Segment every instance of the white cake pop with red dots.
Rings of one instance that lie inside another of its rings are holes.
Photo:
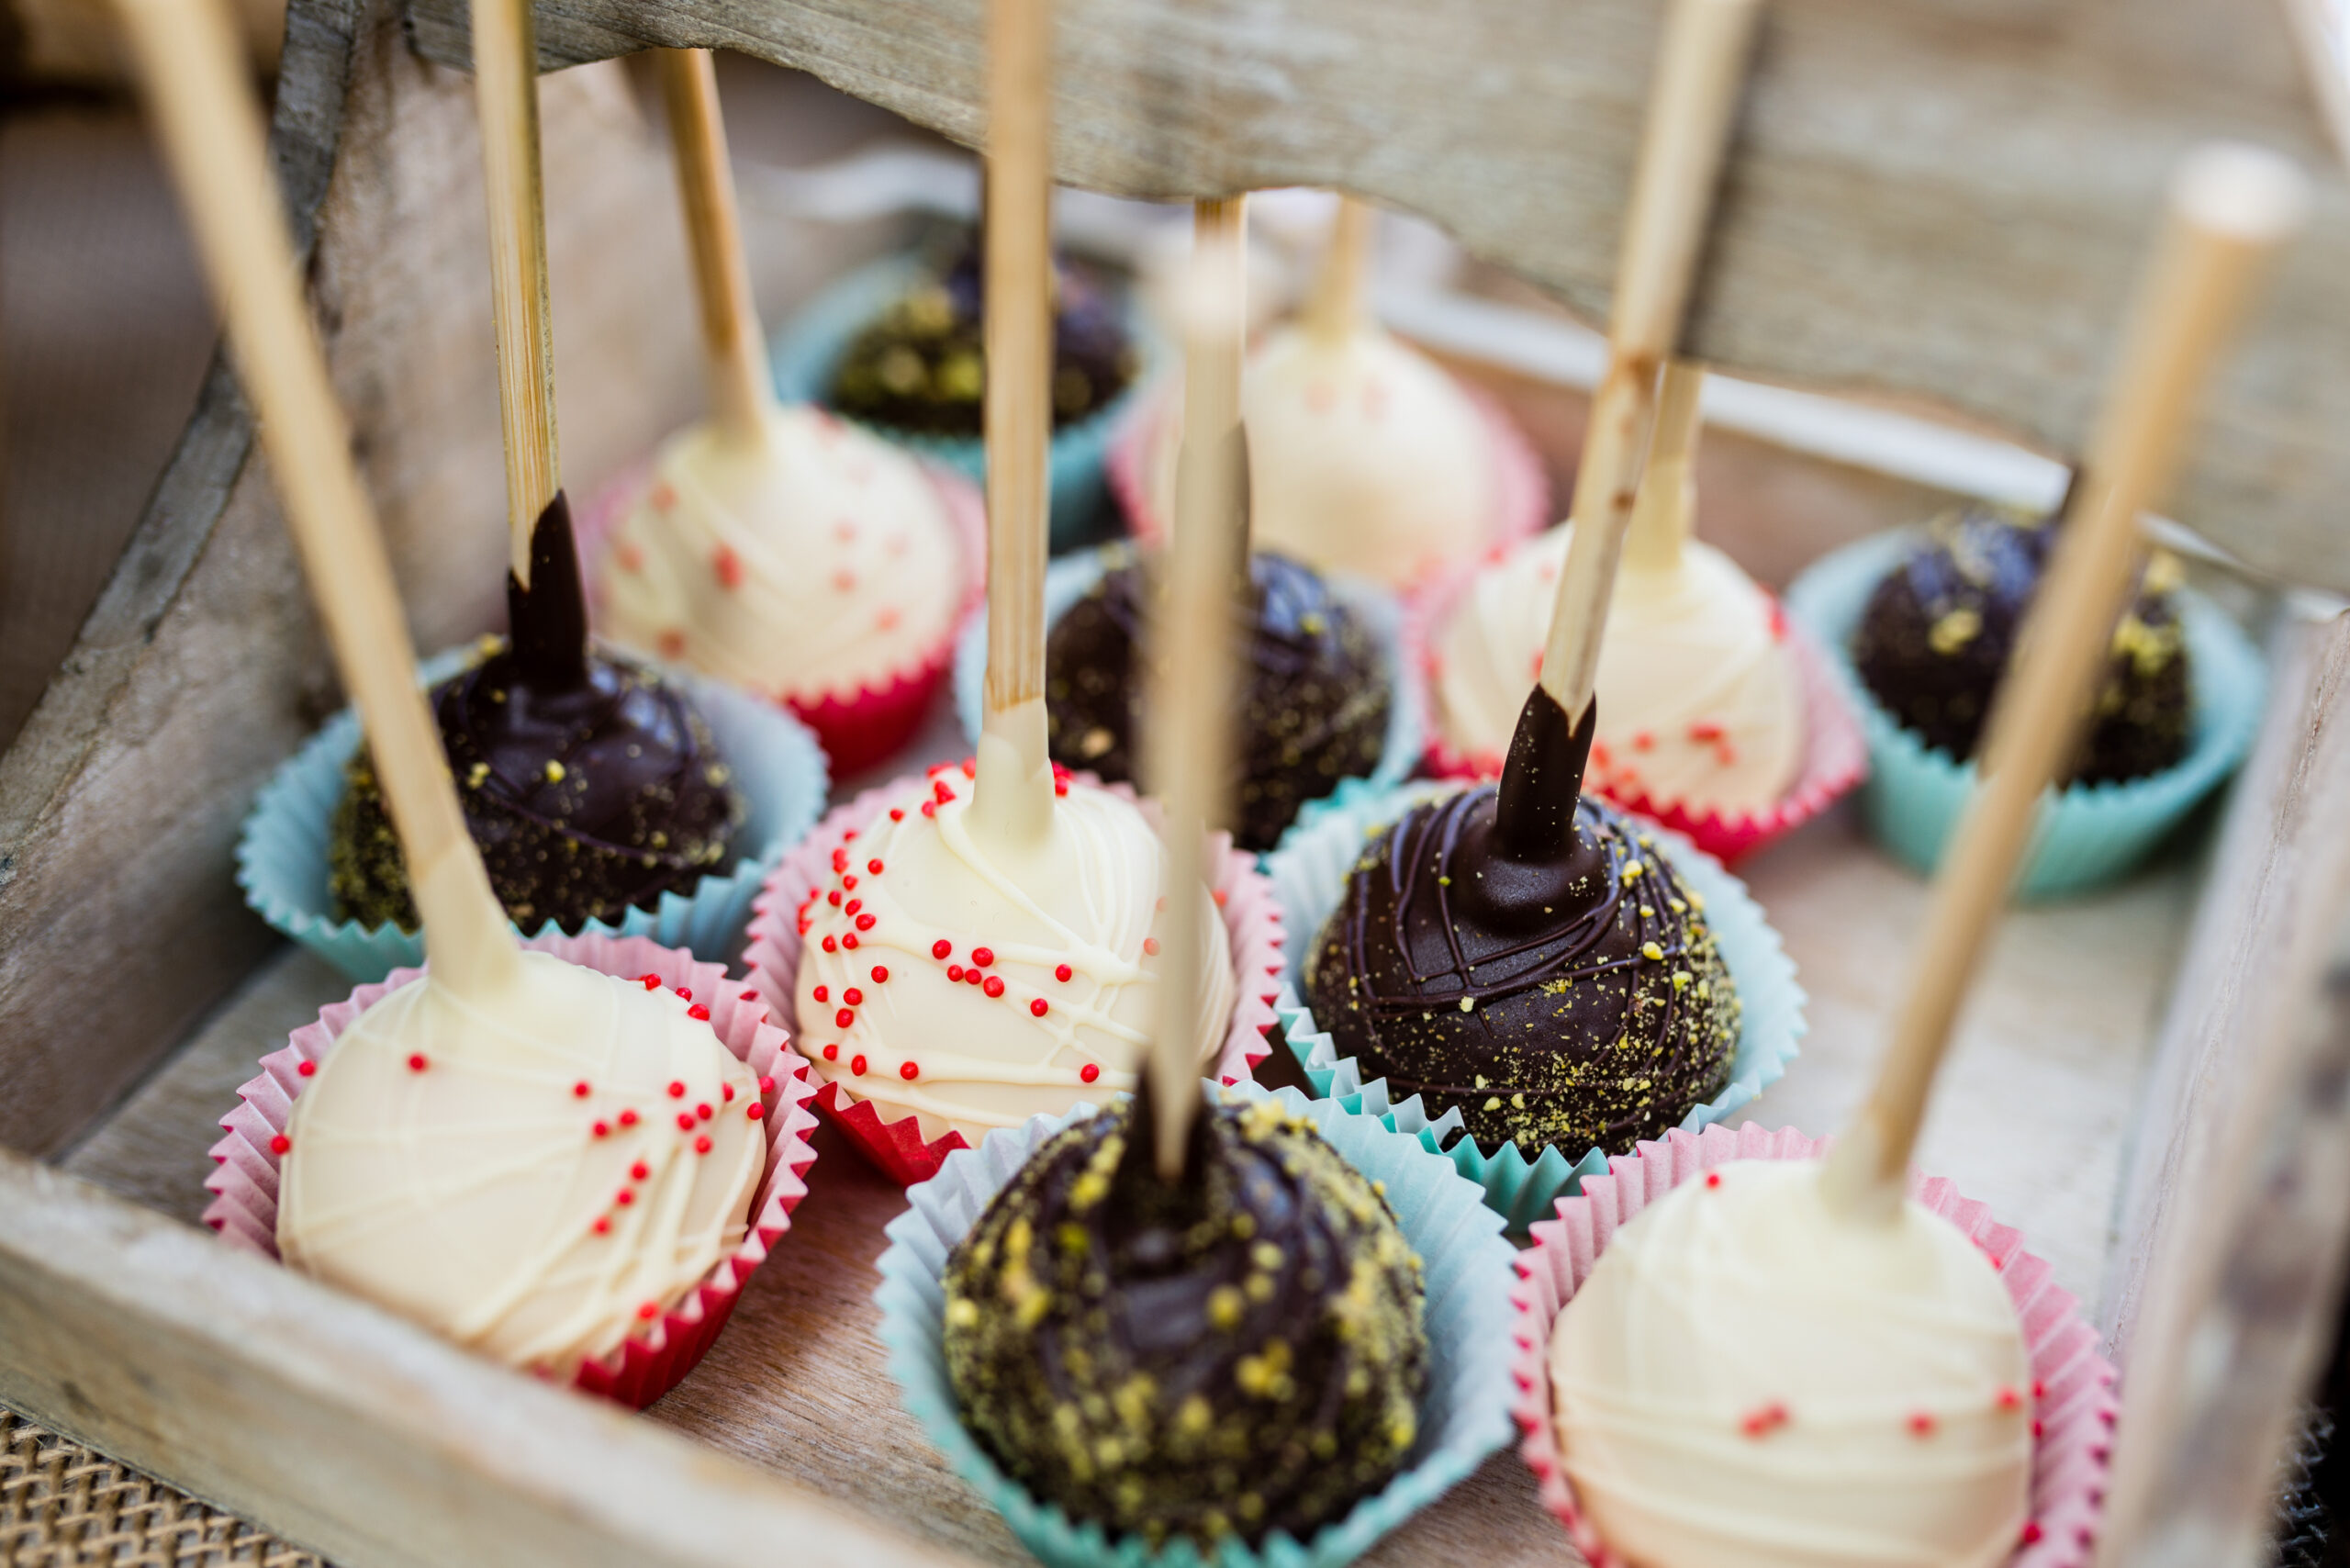
[[[1478,409],[1442,367],[1371,323],[1340,334],[1321,334],[1298,327],[1278,329],[1249,356],[1243,379],[1242,406],[1249,458],[1251,544],[1326,571],[1346,571],[1405,587],[1485,549],[1495,527],[1497,477],[1493,435]],[[1163,422],[1152,472],[1157,515],[1171,519],[1181,420],[1171,417]]]
[[[743,1242],[767,1153],[761,1081],[718,1039],[706,1006],[651,978],[627,981],[526,950],[513,976],[486,1000],[427,977],[395,991],[360,1014],[321,1060],[273,1148],[281,1157],[276,1241],[283,1260],[509,1363],[566,1377],[677,1303]]]
[[[1819,1568],[1823,1563],[1993,1568],[2011,1556],[2027,1522],[2036,1424],[2030,1358],[2017,1313],[1995,1269],[1961,1230],[1911,1200],[1880,1220],[1843,1215],[1829,1204],[1818,1161],[1737,1161],[1678,1186],[1616,1233],[1560,1317],[1550,1346],[1553,1405],[1563,1462],[1581,1507],[1607,1543],[1611,1561],[1641,1568]]]
[[[606,541],[598,579],[599,627],[619,642],[773,698],[811,700],[879,686],[934,655],[951,634],[967,593],[964,551],[941,491],[906,454],[817,409],[768,408],[766,443],[729,440],[715,424],[690,426],[662,447],[644,489]]]
[[[897,780],[882,811],[832,855],[831,876],[813,890],[797,913],[803,946],[794,986],[800,1049],[848,1101],[870,1100],[885,1123],[916,1115],[925,1143],[954,1130],[974,1146],[990,1131],[1136,1088],[1148,1046],[1158,977],[1164,850],[1153,824],[1129,796],[1058,773],[1048,834],[1014,861],[991,854],[969,818],[974,792],[968,765]],[[1198,1058],[1204,1071],[1220,1048],[1235,996],[1227,935],[1210,905]]]

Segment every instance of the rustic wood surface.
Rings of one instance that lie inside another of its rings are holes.
[[[2325,181],[2316,222],[2214,397],[2214,420],[2176,501],[2180,517],[2279,577],[2350,588],[2350,536],[2332,524],[2350,459],[2350,196],[2279,0],[1779,0],[1770,13],[1685,349],[1694,358],[1762,377],[1924,398],[2065,454],[2078,451],[2168,169],[2190,144],[2217,135],[2257,140],[2298,158]],[[1171,199],[1298,184],[1337,186],[1426,216],[1596,320],[1603,320],[1660,7],[1650,0],[1287,1],[1277,6],[1176,0],[1070,0],[1060,7],[1056,174],[1074,185]],[[983,126],[979,0],[566,0],[541,17],[542,63],[553,67],[655,44],[731,47],[799,68],[971,145]],[[464,60],[463,0],[408,0],[419,47],[444,62]]]
[[[2020,1227],[2065,1287],[2094,1303],[2109,1256],[2114,1195],[2158,1006],[2186,925],[2194,866],[2179,856],[2096,900],[2017,912],[2000,929],[1930,1118],[1919,1160]],[[986,1562],[1028,1562],[1002,1521],[950,1473],[899,1405],[873,1326],[882,1227],[904,1207],[903,1197],[827,1130],[792,1230],[743,1296],[728,1329],[699,1369],[650,1414],[713,1448]],[[1753,1104],[1751,1119],[1826,1135],[1842,1126],[1867,1087],[1927,898],[1927,885],[1874,852],[1847,812],[1833,813],[1761,854],[1745,869],[1811,992],[1812,1034],[1786,1079]],[[200,1214],[215,1126],[261,1056],[350,986],[318,960],[295,951],[278,958],[65,1162],[65,1170],[184,1222]],[[1364,1560],[1370,1564],[1531,1567],[1572,1559],[1513,1451],[1507,1450]],[[280,1498],[243,1504],[263,1522],[304,1539]],[[176,1482],[190,1479],[184,1463],[125,1453]]]

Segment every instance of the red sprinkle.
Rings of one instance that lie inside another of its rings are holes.
[[[2034,1544],[2041,1540],[2043,1533],[2041,1526],[2035,1521],[2027,1521],[2020,1534],[2020,1543],[2025,1545]]]
[[[1073,970],[1070,965],[1065,963],[1057,967],[1055,973],[1058,980],[1064,982],[1069,981],[1073,975]]]
[[[921,813],[925,817],[934,817],[935,812],[935,801],[924,801],[921,806]]]
[[[591,1230],[594,1235],[601,1236],[609,1234],[610,1227],[610,1223],[608,1216],[599,1216],[592,1225]]]
[[[1144,950],[1147,955],[1156,955],[1159,949],[1159,945],[1156,937],[1146,937],[1143,944]]]
[[[870,979],[875,984],[886,983],[889,978],[889,971],[886,967],[876,965],[870,970]]]
[[[851,1064],[851,1070],[854,1075],[862,1075],[867,1071],[867,1058],[861,1054],[853,1058]]]
[[[764,1094],[773,1092],[776,1087],[776,1080],[771,1076],[763,1075],[757,1080],[759,1091]]]
[[[2020,1407],[2021,1401],[2020,1396],[2016,1390],[2011,1387],[2001,1386],[1995,1394],[1995,1403],[1998,1408],[2005,1410],[2012,1410]]]
[[[763,1119],[766,1114],[766,1107],[758,1102],[753,1102],[746,1106],[745,1114],[748,1119],[755,1122]]]
[[[828,935],[822,938],[822,950],[830,953],[837,950],[836,939],[832,935]]]
[[[289,1151],[292,1146],[290,1137],[283,1134],[273,1136],[269,1147],[274,1154],[283,1155]]]
[[[713,1108],[707,1103],[697,1103],[695,1114],[699,1119],[705,1122],[711,1119],[714,1114]]]
[[[306,1077],[314,1076],[317,1070],[317,1067],[314,1061],[305,1059],[299,1063],[297,1070],[299,1076]]]
[[[668,1086],[667,1092],[671,1098],[682,1099],[686,1092],[686,1086],[682,1081],[673,1081]]]
[[[884,869],[884,863],[878,858],[868,859],[866,868],[870,875],[880,875]]]
[[[855,1014],[850,1009],[844,1007],[836,1012],[835,1016],[836,1026],[845,1029],[851,1027],[855,1021]]]
[[[610,1132],[610,1126],[607,1122],[599,1120],[593,1124],[592,1130],[594,1137],[602,1138],[608,1137]]]
[[[952,943],[941,937],[934,943],[932,949],[934,959],[946,960],[952,953]]]
[[[731,1103],[735,1096],[735,1092],[731,1084],[722,1084],[722,1103]]]
[[[1722,1182],[1722,1177],[1718,1171],[1707,1171],[1705,1180],[1706,1186],[1710,1189],[1718,1189]]]
[[[971,956],[973,964],[983,969],[991,965],[995,959],[991,949],[982,946],[974,948]]]
[[[844,992],[842,1000],[847,1006],[854,1007],[862,1005],[864,997],[860,988],[849,987]]]
[[[623,1189],[616,1195],[615,1202],[619,1206],[627,1206],[632,1204],[635,1196],[632,1191],[628,1189]]]
[[[408,1065],[411,1071],[420,1072],[426,1070],[428,1064],[426,1057],[421,1053],[412,1053],[408,1059]]]
[[[2044,1398],[2046,1391],[2044,1382],[2035,1380],[2031,1386],[2031,1394],[2035,1401]]]
[[[1041,1018],[1047,1014],[1049,1008],[1046,1000],[1040,997],[1031,1001],[1029,1009],[1034,1016]]]
[[[711,1152],[712,1146],[711,1140],[707,1135],[697,1137],[694,1145],[695,1151],[699,1154],[706,1155]]]
[[[984,994],[990,998],[997,998],[1002,995],[1005,988],[1003,980],[1000,977],[987,976],[982,986]]]
[[[619,1125],[624,1128],[635,1126],[639,1119],[638,1114],[632,1109],[623,1109],[618,1117]]]
[[[963,967],[957,964],[949,966],[947,969],[947,976],[951,982],[958,982],[964,980],[966,972]]]
[[[1080,1070],[1080,1078],[1083,1082],[1090,1083],[1096,1081],[1100,1076],[1101,1069],[1097,1064],[1088,1062]]]
[[[590,1084],[585,1081],[580,1081],[575,1084],[573,1092],[576,1098],[588,1098],[592,1092]]]
[[[976,778],[976,765],[975,758],[967,757],[959,764],[960,769],[967,778]]]
[[[862,907],[862,900],[852,898],[844,906],[845,913],[853,915],[859,912]]]
[[[836,873],[844,871],[847,868],[849,862],[848,852],[845,846],[838,846],[833,851],[831,861],[832,868]]]
[[[901,1065],[899,1070],[901,1079],[911,1081],[919,1076],[919,1066],[914,1061],[909,1060]]]
[[[952,802],[957,798],[954,790],[942,780],[934,783],[934,801],[937,805]]]
[[[854,890],[858,884],[858,879],[853,874],[845,874],[842,879],[842,885],[845,890]],[[848,907],[853,910],[857,906],[854,900]]]
[[[855,924],[858,931],[869,931],[876,923],[876,917],[869,913],[856,914]]]
[[[829,988],[822,983],[813,988],[811,994],[814,1001],[824,1003],[830,1000]]]
[[[680,999],[691,1002],[693,998],[693,993],[689,989],[681,986],[675,989],[676,992]]]
[[[848,950],[856,950],[859,945],[859,937],[854,931],[844,935],[841,940],[844,947]],[[870,924],[871,916],[861,917],[861,924]]]
[[[843,896],[840,890],[835,889],[829,893],[827,902],[834,907],[840,907],[843,902]]]
[[[648,1179],[651,1173],[649,1165],[641,1159],[632,1164],[630,1173],[632,1180],[640,1182]]]
[[[888,814],[893,822],[902,822],[904,815],[903,808],[892,808]]]
[[[2031,1435],[2035,1440],[2039,1439],[2043,1435],[2044,1428],[2042,1421],[2035,1417],[2031,1424]]]
[[[647,991],[658,990],[661,985],[661,980],[657,974],[648,972],[637,977]]]
[[[638,1316],[642,1319],[649,1321],[659,1316],[659,1309],[656,1303],[648,1302],[642,1305],[638,1310]]]
[[[1908,1426],[1912,1434],[1920,1438],[1930,1437],[1936,1428],[1937,1421],[1932,1413],[1921,1410],[1914,1413],[1908,1418]]]
[[[696,1003],[688,1009],[688,1016],[696,1020],[706,1021],[711,1016],[709,1008],[703,1004]]]
[[[838,1043],[832,1043],[824,1046],[822,1054],[826,1060],[836,1060],[838,1054]]]
[[[677,1118],[677,1124],[680,1130],[689,1132],[693,1130],[696,1125],[695,1119],[691,1112],[680,1112]]]

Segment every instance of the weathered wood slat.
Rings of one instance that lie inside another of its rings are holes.
[[[2333,525],[2350,470],[2350,199],[2278,0],[1777,0],[1772,7],[1686,346],[1696,358],[1765,378],[1926,399],[2065,455],[2077,452],[2166,171],[2184,148],[2211,135],[2251,137],[2295,156],[2325,176],[2316,222],[2213,398],[2213,414],[2175,504],[2182,519],[2280,578],[2350,588],[2350,534]],[[1298,184],[1338,186],[1427,217],[1595,319],[1604,319],[1658,14],[1652,0],[1065,0],[1059,6],[1056,172],[1066,183],[1130,195],[1181,198]],[[968,143],[981,136],[979,0],[567,0],[540,7],[542,61],[551,68],[655,44],[731,47],[799,68]],[[418,46],[435,60],[464,61],[464,0],[408,0]]]

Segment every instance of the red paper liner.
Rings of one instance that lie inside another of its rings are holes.
[[[804,1175],[817,1156],[808,1138],[817,1121],[807,1106],[814,1094],[810,1065],[790,1048],[789,1033],[769,1021],[769,1010],[755,990],[726,979],[724,968],[640,937],[549,935],[522,944],[606,974],[631,979],[652,972],[671,987],[689,990],[711,1009],[710,1024],[729,1050],[776,1086],[764,1095],[769,1153],[752,1222],[740,1246],[658,1321],[639,1327],[610,1354],[578,1365],[572,1386],[636,1409],[650,1405],[688,1375],[722,1329],[745,1282],[789,1226],[789,1215],[807,1193]],[[321,1010],[317,1021],[293,1032],[286,1046],[261,1058],[261,1073],[239,1090],[240,1105],[220,1122],[227,1135],[209,1151],[218,1168],[205,1182],[214,1194],[202,1217],[229,1246],[275,1260],[279,1161],[271,1141],[286,1129],[294,1103],[309,1081],[299,1067],[324,1058],[356,1017],[388,993],[423,976],[423,969],[404,968]]]
[[[1551,524],[1550,483],[1540,457],[1495,397],[1457,375],[1453,379],[1482,421],[1488,435],[1494,486],[1494,510],[1487,536],[1478,546],[1481,553],[1512,546]],[[1155,545],[1166,532],[1152,502],[1148,479],[1149,458],[1161,423],[1173,405],[1173,382],[1155,395],[1139,400],[1134,413],[1113,438],[1105,461],[1106,476],[1133,537],[1146,545]],[[1393,585],[1398,592],[1412,592],[1416,584]]]
[[[1829,656],[1807,630],[1782,612],[1780,618],[1798,667],[1805,724],[1804,759],[1797,776],[1779,800],[1760,812],[1745,814],[1695,813],[1683,804],[1661,802],[1644,793],[1598,786],[1595,791],[1620,807],[1682,833],[1727,866],[1818,816],[1866,778],[1869,750],[1860,721]],[[1467,753],[1446,740],[1437,702],[1437,635],[1473,578],[1474,569],[1455,574],[1408,600],[1402,633],[1404,665],[1416,686],[1428,736],[1422,770],[1437,778],[1478,781],[1499,777],[1504,760],[1498,753]]]
[[[1997,1268],[2019,1315],[2040,1392],[2030,1518],[2009,1568],[2076,1568],[2092,1558],[2102,1515],[2118,1405],[2115,1372],[2073,1296],[2053,1285],[2050,1265],[2021,1249],[2020,1232],[1993,1221],[1985,1204],[1962,1198],[1948,1180],[1912,1177],[1911,1197],[1960,1228]],[[1737,1159],[1806,1159],[1819,1157],[1827,1146],[1793,1129],[1769,1131],[1751,1123],[1733,1130],[1716,1125],[1696,1135],[1674,1128],[1662,1142],[1639,1142],[1635,1154],[1610,1158],[1610,1174],[1585,1178],[1579,1196],[1558,1200],[1558,1218],[1531,1226],[1534,1245],[1518,1255],[1513,1301],[1517,1310],[1515,1416],[1524,1435],[1519,1450],[1536,1477],[1542,1499],[1594,1568],[1607,1568],[1612,1560],[1593,1524],[1581,1515],[1559,1454],[1549,1379],[1549,1350],[1554,1321],[1616,1232],[1653,1201],[1708,1169]]]
[[[904,747],[919,729],[953,664],[954,652],[963,626],[984,606],[987,549],[985,503],[978,487],[957,474],[925,463],[922,471],[938,493],[962,544],[966,566],[964,599],[936,647],[883,679],[861,683],[851,690],[797,695],[762,694],[780,702],[816,733],[835,779],[879,763]],[[602,596],[598,574],[602,559],[601,543],[646,484],[652,465],[643,462],[604,487],[574,515],[580,557],[587,566],[591,613],[600,614]]]
[[[1218,872],[1213,887],[1228,937],[1236,978],[1235,1010],[1214,1070],[1225,1084],[1253,1078],[1253,1067],[1270,1052],[1266,1036],[1276,1021],[1274,1006],[1283,963],[1284,931],[1271,883],[1257,869],[1254,857],[1232,848],[1228,834],[1212,834],[1211,849]],[[755,900],[744,960],[750,982],[786,1028],[796,1028],[796,977],[803,945],[795,916],[809,894],[829,878],[832,852],[884,811],[898,780],[868,790],[829,813],[781,862]],[[873,1103],[845,1095],[833,1081],[822,1081],[812,1103],[867,1158],[893,1180],[910,1185],[934,1176],[949,1153],[968,1145],[953,1128],[935,1140],[923,1142],[915,1114],[886,1122]],[[1158,806],[1122,783],[1102,786],[1139,805],[1156,823]],[[1101,784],[1091,774],[1077,773],[1074,779],[1091,786]]]

